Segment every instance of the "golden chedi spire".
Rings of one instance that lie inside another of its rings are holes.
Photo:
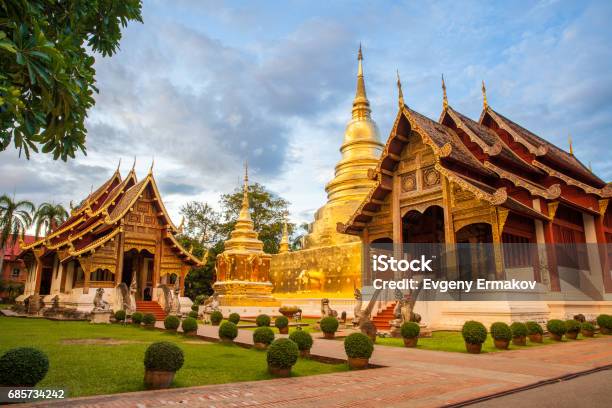
[[[283,232],[279,247],[279,253],[285,253],[289,252],[289,241],[287,223],[288,222],[284,221],[283,228]]]

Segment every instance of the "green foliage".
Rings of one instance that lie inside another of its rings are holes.
[[[197,331],[197,321],[196,319],[191,317],[186,317],[182,322],[182,328],[183,332],[188,333],[192,332]]]
[[[605,328],[611,330],[612,330],[612,316],[607,314],[600,314],[596,319],[597,325],[601,328]]]
[[[114,316],[117,321],[124,321],[126,317],[126,313],[125,310],[117,310],[119,311],[115,312]]]
[[[271,319],[270,316],[269,316],[265,314],[261,314],[256,317],[256,325],[259,327],[266,326],[270,326]]]
[[[176,372],[184,365],[184,353],[178,346],[173,343],[163,341],[161,342],[156,342],[150,345],[145,352],[144,365],[147,370],[156,371]]]
[[[231,313],[228,318],[228,322],[229,321],[237,325],[239,323],[241,318],[239,314],[237,313]]]
[[[0,359],[0,386],[14,386],[33,387],[44,378],[49,368],[49,361],[45,353],[34,348],[28,347],[19,347],[7,351]]]
[[[263,343],[268,345],[274,341],[275,336],[273,331],[270,327],[266,326],[262,326],[255,329],[253,333],[253,343]]]
[[[150,326],[155,324],[156,320],[154,315],[150,313],[146,313],[145,315],[144,313],[142,320],[143,324],[148,325]]]
[[[510,326],[510,328],[512,332],[512,337],[524,337],[526,336],[528,332],[527,328],[525,324],[521,322],[513,322]]]
[[[208,295],[202,294],[195,296],[194,303],[196,305],[202,305],[204,302],[208,297]]]
[[[321,319],[320,323],[321,331],[325,333],[335,333],[337,330],[339,326],[339,322],[338,321],[335,317],[328,316],[322,319]]]
[[[221,312],[219,311],[213,311],[211,314],[210,319],[212,323],[213,324],[217,325],[218,324],[223,320],[223,316]]]
[[[527,333],[530,335],[539,334],[543,334],[543,330],[542,326],[538,323],[534,321],[529,321],[525,323],[525,324],[527,328]]]
[[[295,342],[298,346],[299,350],[310,350],[313,344],[313,339],[311,335],[307,331],[303,330],[296,330],[289,335],[289,339]]]
[[[218,333],[220,338],[224,338],[232,340],[236,338],[238,334],[238,330],[236,324],[233,323],[229,321],[225,321],[227,322],[224,322],[220,325]]]
[[[35,208],[31,202],[25,200],[19,201],[15,201],[7,195],[4,194],[0,196],[0,248],[11,245],[19,240],[17,239],[23,236],[32,223],[32,214]],[[0,257],[0,266],[2,264],[4,257]],[[0,38],[0,45],[2,41]]]
[[[281,338],[272,342],[267,351],[267,362],[269,366],[277,368],[291,368],[297,361],[299,354],[299,350],[296,343],[286,338]]]
[[[196,319],[198,318],[198,312],[193,310],[188,313],[189,318],[190,317]]]
[[[141,0],[107,0],[62,2],[39,0],[0,2],[0,151],[4,150],[13,142],[14,147],[29,159],[31,151],[52,154],[54,159],[74,158],[77,151],[85,152],[86,127],[84,123],[88,110],[96,104],[92,94],[97,91],[95,84],[94,52],[110,57],[118,49],[122,27],[126,27],[129,21],[141,21]]]
[[[462,335],[465,342],[471,344],[481,344],[485,341],[487,336],[487,332],[485,327],[482,323],[475,321],[468,321],[463,324],[462,330]]]
[[[44,234],[46,235],[53,231],[69,217],[67,210],[60,204],[48,203],[42,203],[38,208],[34,214],[35,232],[35,236],[38,237],[42,229],[44,230]]]
[[[581,325],[579,321],[572,319],[570,319],[565,321],[566,332],[569,333],[576,333],[580,331],[580,327]]]
[[[277,329],[282,329],[288,327],[289,323],[289,321],[287,317],[283,316],[280,316],[275,319],[275,327],[279,328]]]
[[[595,331],[595,327],[592,323],[588,322],[583,322],[580,327],[581,330],[588,331]]]
[[[199,305],[195,303],[193,305],[192,303],[191,310],[192,311],[198,312],[199,310]]]
[[[143,319],[143,314],[140,312],[134,312],[132,315],[132,323],[140,325],[142,323]]]
[[[413,322],[406,322],[404,323],[403,323],[400,329],[401,335],[404,338],[410,338],[408,339],[416,338],[419,336],[420,332],[420,327],[417,323]]]
[[[491,325],[490,330],[491,337],[496,340],[511,340],[512,336],[512,332],[510,326],[503,322],[496,322]]]
[[[173,315],[168,315],[164,320],[164,325],[165,329],[172,330],[177,330],[180,324],[180,320],[177,316]]]
[[[548,321],[546,326],[548,331],[559,336],[563,336],[566,332],[566,328],[565,323],[561,320],[556,319],[552,319]]]
[[[372,341],[368,336],[362,333],[353,333],[346,337],[344,341],[344,348],[346,353],[348,357],[353,358],[370,358],[372,354],[374,349]]]

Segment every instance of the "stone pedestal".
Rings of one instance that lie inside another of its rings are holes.
[[[112,311],[108,310],[103,310],[105,311],[92,311],[91,314],[90,323],[95,324],[110,324],[110,318],[112,314]]]

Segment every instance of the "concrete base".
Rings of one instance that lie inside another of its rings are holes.
[[[220,310],[225,318],[232,313],[238,313],[242,317],[250,318],[254,318],[261,314],[266,314],[270,316],[280,316],[279,307],[253,306],[220,306]]]
[[[90,323],[95,324],[110,324],[110,318],[112,314],[112,311],[108,310],[106,311],[93,311],[91,312]]]

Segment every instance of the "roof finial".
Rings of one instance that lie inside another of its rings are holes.
[[[133,165],[131,170],[133,171],[135,170],[136,162],[136,156],[134,156],[134,158]]]
[[[244,163],[245,170],[244,177],[243,194],[243,198],[242,205],[239,216],[239,220],[250,220],[249,208],[248,193],[248,163],[245,159],[245,165]]]
[[[358,59],[360,62],[363,58],[362,52],[362,48],[361,41],[359,45],[358,55]]]
[[[574,155],[573,148],[572,139],[571,134],[568,134],[569,149],[569,153],[572,155]]]
[[[400,78],[399,70],[396,70],[397,76],[398,97],[398,103],[401,109],[404,105],[404,100],[403,95],[402,86]]]
[[[283,228],[282,237],[279,246],[279,253],[284,253],[289,252],[289,243],[288,230],[286,218],[285,219],[283,224]]]
[[[588,166],[590,172],[593,173],[592,165],[591,161],[589,161]]]
[[[149,171],[149,175],[152,175],[155,161],[154,158],[153,156],[151,164]]]
[[[121,158],[120,156],[116,170],[116,173],[119,173],[121,164]]]
[[[446,88],[445,83],[444,76],[442,73],[442,81],[443,99],[443,107],[445,111],[448,107],[448,102]]]
[[[488,108],[488,103],[487,99],[485,83],[483,79],[482,84],[482,88],[483,102],[483,106],[484,110],[487,110]]]

